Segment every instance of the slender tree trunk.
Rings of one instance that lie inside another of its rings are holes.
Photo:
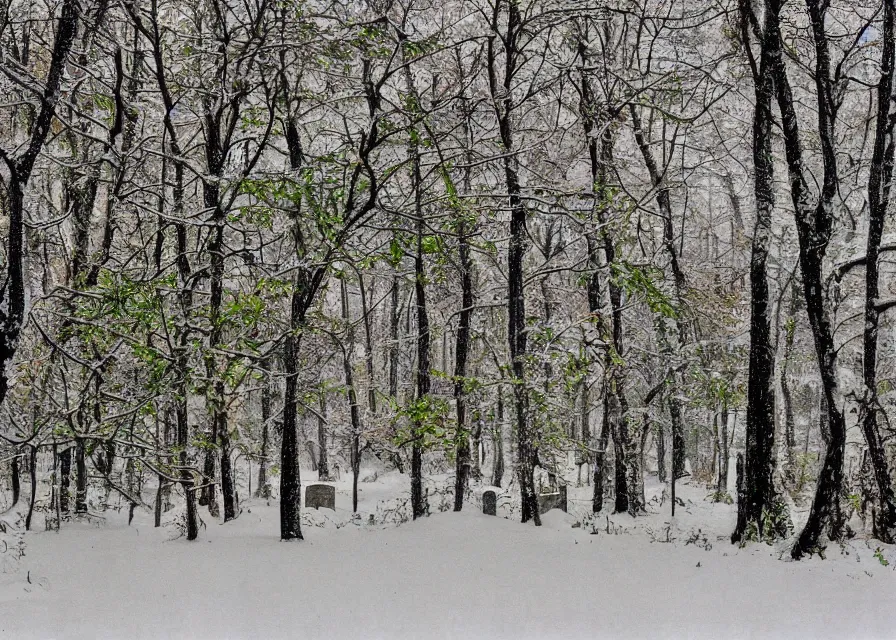
[[[717,498],[720,499],[727,491],[727,487],[729,468],[728,428],[728,409],[727,402],[723,402],[720,418],[720,433],[719,442],[720,446],[719,455],[719,468],[717,486]]]
[[[498,392],[496,416],[493,439],[494,457],[492,480],[492,486],[502,487],[505,463],[504,458],[503,432],[504,414],[503,391],[503,385],[498,385]]]
[[[72,447],[67,447],[60,455],[60,509],[62,513],[69,513],[70,508],[69,504],[70,496],[70,480],[72,456]]]
[[[389,393],[392,398],[396,398],[398,391],[398,367],[400,354],[399,349],[399,277],[396,273],[393,278],[390,296],[389,335]]]
[[[14,507],[18,503],[20,496],[20,454],[17,450],[11,462],[11,467],[12,501],[11,507]]]
[[[198,513],[197,509],[194,478],[188,466],[189,462],[187,450],[189,442],[189,430],[186,397],[186,382],[180,382],[180,393],[176,401],[175,408],[177,439],[178,446],[180,450],[179,461],[181,468],[181,482],[185,497],[186,507],[187,540],[195,540],[198,536]],[[186,362],[180,362],[178,367],[179,371],[186,371]]]
[[[667,480],[666,459],[666,453],[665,430],[662,420],[658,420],[655,424],[656,428],[657,469],[659,482],[665,483]]]
[[[31,523],[36,501],[37,481],[37,447],[32,445],[29,452],[29,470],[30,476],[31,492],[28,511],[25,522],[25,530],[31,531]]]
[[[896,50],[894,43],[894,16],[896,5],[893,0],[883,0],[883,48],[880,78],[877,89],[876,133],[868,187],[870,211],[865,260],[866,264],[864,324],[863,337],[864,344],[863,377],[864,388],[860,419],[878,492],[879,509],[874,527],[883,542],[892,543],[896,540],[896,505],[891,474],[878,423],[880,409],[877,386],[877,373],[880,279],[879,254],[888,207],[894,163],[894,127],[896,120],[890,112],[891,104],[894,99],[894,83],[893,79]]]
[[[342,318],[348,330],[347,338],[348,346],[343,353],[343,365],[347,397],[349,404],[352,431],[351,436],[351,463],[353,483],[352,499],[354,512],[358,511],[358,484],[360,469],[360,437],[362,429],[360,410],[353,376],[352,363],[352,346],[354,342],[354,334],[351,328],[351,320],[348,299],[347,287],[344,278],[340,282]]]
[[[615,474],[614,491],[615,495],[614,508],[614,513],[623,513],[629,510],[628,476],[627,471],[627,461],[628,428],[625,422],[626,418],[622,410],[621,404],[616,394],[611,393],[609,397],[608,408],[610,418],[611,432],[614,444],[614,463]]]
[[[466,382],[468,353],[470,345],[470,326],[474,301],[472,276],[473,265],[468,238],[469,231],[464,210],[458,201],[455,205],[457,211],[456,222],[461,293],[461,304],[455,346],[454,394],[456,403],[457,433],[455,446],[456,464],[455,499],[454,510],[461,511],[471,468],[469,439],[467,434],[466,395],[465,386]],[[463,171],[462,190],[465,195],[471,193],[471,175],[473,158],[472,149],[473,143],[469,120],[471,112],[466,95],[462,93],[461,100],[462,110],[464,115],[462,127],[465,149],[465,167]],[[459,49],[456,52],[458,69],[462,72],[463,66]],[[478,462],[478,448],[475,453]]]
[[[271,496],[271,492],[268,477],[268,463],[270,431],[271,409],[272,398],[270,374],[268,374],[261,391],[261,408],[262,428],[258,467],[257,484],[255,497],[269,499]]]
[[[417,359],[416,396],[418,402],[426,402],[430,392],[430,339],[429,320],[425,292],[425,275],[423,259],[423,224],[421,204],[419,155],[415,151],[413,157],[413,165],[415,192],[417,200],[417,243],[415,259],[415,290],[417,314]],[[415,425],[415,430],[412,441],[411,464],[411,494],[412,516],[416,519],[425,515],[426,507],[423,494],[422,475],[423,425],[418,421]]]
[[[87,493],[88,489],[85,444],[83,437],[76,439],[75,453],[76,471],[76,489],[75,514],[83,514],[87,513]]]
[[[215,462],[212,457],[218,452],[221,475],[221,488],[224,507],[224,522],[235,519],[237,514],[230,456],[230,443],[226,402],[226,388],[214,352],[221,345],[223,338],[221,311],[223,300],[225,261],[224,231],[227,213],[222,208],[219,181],[223,174],[226,152],[222,138],[220,113],[207,104],[205,116],[205,151],[207,167],[211,178],[203,181],[203,198],[206,209],[211,212],[211,237],[208,245],[210,281],[209,316],[210,329],[204,360],[210,385],[206,400],[211,428],[211,445],[206,454],[206,481],[208,485],[208,502],[211,515],[217,517],[218,509],[214,486]]]

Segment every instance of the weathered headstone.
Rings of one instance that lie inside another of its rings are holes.
[[[327,508],[335,511],[335,489],[333,486],[321,484],[313,484],[306,487],[305,500],[305,508],[312,508],[319,509],[320,507]]]
[[[565,484],[560,484],[555,492],[538,494],[537,498],[539,506],[539,513],[543,514],[552,509],[557,508],[567,512],[567,488]]]
[[[495,491],[491,490],[487,490],[482,494],[483,513],[486,515],[496,516],[497,498]]]

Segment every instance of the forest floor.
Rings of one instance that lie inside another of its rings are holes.
[[[247,499],[237,520],[222,526],[208,517],[196,543],[179,538],[176,526],[152,527],[152,514],[138,511],[128,527],[126,509],[84,522],[64,522],[61,531],[25,534],[25,555],[0,578],[0,638],[436,638],[440,637],[543,638],[738,638],[742,637],[839,638],[892,638],[896,632],[896,550],[871,541],[857,538],[819,558],[787,562],[785,545],[752,544],[742,550],[726,542],[734,520],[733,506],[707,502],[705,489],[684,483],[679,490],[684,503],[672,522],[658,484],[648,485],[648,515],[635,519],[622,513],[583,523],[589,487],[572,490],[570,514],[550,510],[541,529],[506,518],[483,516],[475,500],[460,513],[438,511],[444,504],[431,497],[432,517],[394,527],[396,497],[407,491],[406,478],[395,473],[361,485],[361,518],[351,520],[349,482],[337,482],[337,510],[305,511],[304,542],[279,542],[277,502]],[[513,515],[507,500],[498,502],[503,515]]]

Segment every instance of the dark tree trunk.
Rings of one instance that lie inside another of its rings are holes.
[[[458,245],[462,298],[455,347],[454,393],[456,404],[457,427],[456,446],[456,472],[454,510],[459,512],[462,508],[464,495],[467,487],[470,470],[470,451],[466,410],[466,398],[465,387],[467,371],[467,359],[470,339],[470,321],[473,303],[472,278],[472,261],[467,240],[467,230],[462,216],[458,224]],[[474,454],[478,460],[478,444]]]
[[[70,509],[69,503],[70,495],[70,480],[72,457],[72,448],[68,447],[60,453],[60,494],[59,498],[60,504],[60,511],[63,513],[68,513]]]
[[[672,449],[671,453],[673,482],[687,475],[686,466],[686,459],[684,429],[682,414],[682,405],[680,399],[674,395],[677,385],[670,390],[672,395],[669,398],[668,402],[672,432]]]
[[[38,450],[36,446],[30,446],[29,457],[29,468],[31,492],[28,511],[25,522],[25,529],[31,531],[31,523],[36,501],[37,481],[37,454]]]
[[[14,507],[18,502],[20,498],[20,453],[16,452],[11,462],[11,472],[12,498],[12,502],[11,507]]]
[[[521,519],[523,523],[531,520],[539,527],[541,522],[534,480],[534,469],[536,462],[536,450],[533,438],[533,427],[529,413],[529,393],[526,383],[525,359],[528,354],[526,324],[523,262],[527,247],[526,210],[523,203],[514,145],[513,113],[514,109],[514,76],[521,61],[520,45],[523,38],[522,16],[516,0],[509,0],[506,5],[506,29],[499,26],[502,2],[495,2],[491,27],[493,33],[500,34],[504,52],[504,72],[499,84],[499,63],[495,37],[487,40],[487,66],[490,92],[497,118],[502,150],[504,177],[511,213],[507,268],[508,278],[508,337],[514,397],[514,417],[517,440],[517,474],[521,498]]]
[[[767,270],[773,211],[775,207],[771,137],[772,114],[771,109],[774,86],[772,57],[781,54],[780,50],[768,42],[775,16],[775,12],[767,8],[764,29],[766,36],[761,47],[759,67],[754,80],[756,99],[753,117],[753,138],[754,190],[756,202],[756,222],[753,237],[750,273],[751,291],[751,312],[746,437],[743,496],[744,504],[738,503],[739,514],[742,508],[745,516],[738,519],[737,527],[732,535],[732,542],[740,542],[746,536],[746,527],[753,522],[757,532],[766,531],[765,521],[777,498],[774,485],[775,457],[775,401],[773,381],[775,352],[772,345]],[[745,48],[751,48],[748,30],[750,7],[742,2],[743,37]]]
[[[9,180],[4,182],[9,210],[9,218],[6,236],[5,259],[6,271],[0,291],[0,405],[7,395],[10,372],[9,367],[18,347],[18,339],[25,316],[25,271],[23,242],[25,227],[24,194],[38,156],[50,132],[57,104],[62,94],[60,87],[72,46],[78,30],[82,8],[79,0],[63,0],[45,83],[42,91],[37,96],[40,108],[31,128],[30,137],[21,154],[13,156],[3,151],[2,158],[9,170]]]
[[[176,401],[175,410],[178,449],[180,449],[179,460],[181,468],[181,484],[184,492],[186,505],[186,517],[187,539],[192,541],[198,537],[198,516],[195,489],[195,482],[188,466],[189,462],[187,450],[189,442],[189,431],[186,398],[186,385],[182,381],[179,396]],[[178,369],[186,372],[186,362],[180,362]]]
[[[888,544],[896,541],[896,506],[891,475],[878,423],[880,407],[877,395],[877,373],[880,279],[879,256],[885,221],[888,209],[894,162],[894,127],[896,120],[890,112],[893,90],[894,58],[896,54],[894,42],[894,14],[896,7],[894,0],[883,0],[883,47],[880,78],[877,89],[877,106],[875,139],[868,187],[870,211],[866,253],[866,279],[863,340],[864,344],[863,374],[864,390],[860,419],[878,492],[879,509],[874,526],[880,539]]]
[[[396,398],[398,391],[399,338],[399,278],[396,273],[393,278],[390,296],[389,318],[390,322],[389,361],[389,393],[392,398]]]
[[[423,259],[423,223],[421,205],[419,157],[415,150],[413,164],[415,195],[417,202],[417,243],[415,259],[415,289],[417,316],[417,360],[416,395],[418,402],[425,402],[430,392],[430,337],[429,322],[425,291],[425,275]],[[426,507],[423,494],[422,475],[423,425],[419,422],[415,425],[415,432],[412,439],[411,466],[411,495],[412,517],[416,519],[425,515]]]
[[[595,456],[593,474],[593,490],[592,509],[593,513],[598,513],[603,509],[606,450],[609,442],[610,424],[611,420],[610,399],[610,393],[606,389],[604,393],[603,412],[600,433],[598,439],[597,449]]]
[[[154,527],[158,529],[161,525],[163,493],[165,482],[163,477],[159,474],[155,501],[154,506]]]
[[[323,276],[318,268],[310,279],[308,269],[300,266],[293,279],[293,291],[290,298],[290,331],[285,335],[283,353],[283,365],[286,378],[283,405],[281,449],[280,504],[280,526],[281,540],[303,539],[301,528],[301,490],[297,425],[297,379],[299,370],[298,351],[301,332],[305,322],[305,316]],[[301,167],[304,154],[296,124],[292,116],[285,120],[285,134],[292,172],[297,172]],[[304,239],[299,226],[299,211],[294,211],[292,235],[295,258],[301,260],[305,255]]]
[[[662,420],[658,420],[655,424],[656,428],[656,434],[657,468],[659,482],[664,483],[667,481],[666,456],[665,430]]]
[[[203,181],[203,198],[205,207],[211,214],[211,237],[208,245],[210,281],[209,316],[210,329],[204,357],[207,375],[210,382],[206,400],[211,428],[211,438],[205,464],[208,504],[211,515],[217,517],[218,511],[214,481],[216,464],[212,458],[216,453],[220,455],[221,486],[225,522],[232,520],[237,516],[230,456],[230,444],[226,403],[226,388],[214,352],[223,341],[221,310],[223,299],[225,260],[224,231],[226,220],[226,213],[222,206],[219,182],[223,174],[230,134],[222,133],[223,106],[215,110],[208,103],[205,110],[205,149],[206,163],[210,178]],[[239,98],[234,98],[235,104],[239,103]]]
[[[823,168],[823,176],[820,195],[814,203],[808,184],[810,179],[805,173],[797,113],[782,53],[783,47],[778,17],[777,6],[766,6],[766,25],[764,42],[775,48],[777,54],[773,58],[774,84],[779,107],[789,175],[789,182],[800,249],[799,261],[803,279],[803,290],[807,313],[812,331],[828,416],[829,442],[808,520],[791,552],[795,560],[816,549],[825,526],[835,520],[830,518],[837,510],[843,478],[843,465],[846,435],[845,420],[841,410],[836,375],[836,352],[823,275],[824,261],[833,226],[833,201],[839,190],[835,144],[835,126],[837,115],[837,102],[831,74],[831,62],[825,25],[826,3],[819,0],[806,0],[815,48],[815,65],[814,74],[817,96],[818,132]],[[840,534],[839,527],[828,533],[835,540]]]
[[[616,394],[611,393],[609,396],[608,407],[611,429],[614,445],[614,466],[615,472],[614,491],[615,495],[614,506],[614,513],[626,513],[629,509],[629,500],[627,466],[627,458],[628,430],[625,422],[626,418],[622,410],[621,404]]]
[[[300,514],[301,506],[301,488],[299,466],[299,457],[296,416],[297,412],[298,341],[296,333],[303,324],[301,276],[297,276],[291,299],[291,330],[284,339],[283,365],[286,377],[284,397],[283,426],[281,445],[280,512],[281,540],[303,539]]]
[[[83,514],[87,513],[87,493],[88,489],[85,442],[81,437],[76,440],[75,452],[76,474],[76,487],[75,514]]]
[[[742,454],[738,452],[736,462],[737,512],[737,517],[735,531],[732,535],[732,543],[738,542],[741,537],[736,537],[738,531],[745,531],[747,526],[747,500],[745,490],[744,459]]]
[[[470,471],[470,449],[467,435],[466,394],[465,387],[467,371],[467,362],[470,343],[470,325],[474,301],[473,294],[473,263],[470,251],[468,235],[472,230],[468,228],[464,210],[457,201],[456,229],[458,244],[459,272],[461,288],[461,309],[459,315],[455,346],[455,377],[454,394],[456,402],[457,425],[456,450],[455,511],[461,511]],[[469,122],[471,111],[466,95],[462,94],[461,101],[463,116],[462,127],[465,150],[465,166],[463,173],[462,190],[465,195],[471,193],[471,177],[473,158],[472,148],[474,143]],[[458,69],[463,73],[463,65],[458,48],[456,52]],[[478,461],[478,448],[476,454]]]

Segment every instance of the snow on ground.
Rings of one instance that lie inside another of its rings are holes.
[[[368,515],[405,489],[406,478],[392,473],[374,483],[362,484],[362,518],[351,521],[345,480],[338,484],[337,510],[307,513],[304,542],[279,542],[277,502],[246,501],[240,519],[222,526],[204,516],[207,525],[196,543],[172,538],[173,528],[152,529],[151,514],[138,513],[132,526],[126,525],[126,514],[108,513],[104,524],[67,523],[60,532],[28,533],[19,575],[7,574],[0,587],[0,638],[474,638],[729,638],[752,637],[815,638],[892,638],[896,633],[896,559],[891,548],[884,551],[893,562],[885,568],[873,554],[877,545],[854,541],[846,548],[829,551],[827,561],[816,558],[797,563],[779,560],[782,549],[755,543],[741,550],[724,541],[733,521],[733,507],[706,503],[702,488],[682,486],[684,505],[670,524],[667,505],[652,504],[652,514],[635,520],[621,514],[573,528],[581,518],[555,510],[546,514],[541,529],[499,517],[488,517],[469,507],[461,513],[444,512],[403,526],[368,525]],[[573,491],[573,505],[587,497],[588,487]]]

